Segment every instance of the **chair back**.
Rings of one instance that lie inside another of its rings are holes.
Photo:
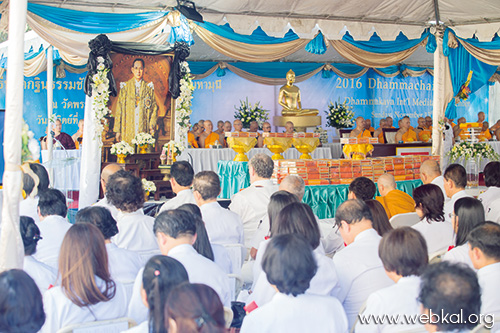
[[[339,129],[340,138],[348,138],[350,133],[353,130],[351,129]]]
[[[237,274],[239,275],[247,253],[247,249],[241,244],[237,243],[233,244],[221,244],[219,245],[223,245],[228,252],[231,259],[232,267],[232,273]]]
[[[432,264],[441,262],[443,257],[448,251],[449,250],[442,250],[429,254],[429,264]]]
[[[119,333],[137,325],[134,320],[130,318],[124,317],[116,319],[81,323],[69,325],[57,331],[57,333]]]
[[[420,221],[420,218],[417,213],[413,212],[409,213],[406,213],[394,215],[390,220],[390,223],[393,228],[408,227],[410,227],[414,225]]]
[[[235,302],[237,298],[243,287],[244,282],[242,277],[240,275],[236,274],[227,274],[228,279],[229,278],[231,286],[231,300]]]
[[[396,143],[395,137],[397,132],[400,129],[394,128],[384,128],[382,129],[383,133],[384,141],[386,143],[392,143],[392,144]]]

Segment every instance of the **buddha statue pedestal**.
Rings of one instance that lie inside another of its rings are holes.
[[[321,116],[274,116],[273,119],[273,126],[285,127],[285,125],[289,120],[293,123],[295,128],[297,132],[305,132],[308,127],[314,128],[321,125]]]

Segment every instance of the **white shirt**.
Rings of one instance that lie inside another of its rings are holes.
[[[57,270],[37,260],[31,256],[25,256],[24,259],[23,270],[33,279],[43,295],[49,288],[50,285],[55,285],[57,276]]]
[[[454,205],[457,200],[461,198],[468,197],[472,197],[466,193],[465,190],[461,190],[453,195],[450,199],[449,201],[445,202],[444,207],[445,220],[451,223],[452,222],[450,216],[451,212],[452,214],[454,210]]]
[[[32,218],[38,226],[39,221],[40,221],[38,213],[38,204],[39,198],[37,195],[34,199],[30,196],[29,195],[26,199],[22,200],[19,204],[19,210],[20,216],[28,216]]]
[[[404,315],[411,316],[420,314],[420,304],[417,299],[420,288],[420,278],[416,276],[409,276],[407,277],[402,277],[396,284],[379,290],[374,292],[368,297],[365,310],[362,315],[366,318],[370,315],[381,317],[385,315],[391,316],[400,315],[401,319]],[[357,332],[396,332],[419,327],[424,328],[420,325],[410,326],[402,319],[397,325],[381,324],[362,324],[358,321],[355,330]]]
[[[231,199],[230,210],[238,214],[243,222],[245,241],[245,246],[250,249],[251,246],[251,241],[260,221],[267,213],[267,208],[272,194],[278,190],[278,186],[273,184],[271,180],[266,179],[253,182],[249,187],[235,194]]]
[[[184,204],[189,203],[196,204],[196,202],[194,198],[193,193],[191,189],[186,189],[177,193],[177,195],[173,198],[165,202],[160,209],[158,213],[158,214],[164,211],[169,210],[175,209]]]
[[[218,202],[210,202],[202,205],[200,208],[209,239],[211,243],[226,244],[244,244],[243,228],[243,224],[239,216],[235,213],[227,209],[221,207]]]
[[[426,241],[427,244],[428,254],[433,254],[437,252],[446,250],[453,245],[454,237],[454,233],[453,228],[451,223],[447,221],[438,222],[434,221],[429,221],[426,217],[419,222],[411,227],[420,232]]]
[[[340,333],[347,332],[348,325],[346,316],[339,301],[332,297],[303,294],[297,296],[287,295],[281,293],[277,293],[270,302],[261,307],[257,308],[245,317],[241,329],[241,333],[247,332],[252,333],[257,332],[261,333],[268,332],[330,332]]]
[[[80,307],[73,303],[64,293],[60,285],[49,290],[44,294],[43,299],[44,308],[46,315],[46,320],[40,332],[43,333],[53,333],[64,327],[73,324],[88,322],[99,320],[105,320],[116,319],[125,316],[127,307],[127,299],[125,289],[123,285],[115,281],[116,285],[116,291],[115,295],[110,301],[97,303],[88,307]],[[104,290],[104,282],[96,277],[97,283],[101,290]]]
[[[498,318],[500,315],[500,300],[498,297],[498,291],[500,287],[500,262],[488,265],[478,270],[477,273],[479,284],[481,288],[481,303],[482,301],[481,310],[481,314],[493,314]]]
[[[214,261],[222,270],[224,273],[229,274],[233,273],[233,271],[231,257],[228,250],[222,245],[218,244],[211,244],[212,251],[214,255]]]
[[[103,198],[95,203],[94,202],[94,206],[98,206],[106,208],[111,212],[111,214],[116,221],[118,214],[118,209],[107,200],[106,196],[103,197]]]
[[[154,218],[149,216],[144,215],[142,208],[132,213],[127,213],[119,211],[117,218],[117,224],[119,233],[110,239],[116,246],[141,253],[154,251],[159,249],[156,238],[153,232]]]
[[[461,263],[465,264],[471,268],[472,269],[476,271],[469,255],[469,249],[468,242],[465,243],[457,247],[455,247],[449,251],[442,257],[442,261],[446,261],[456,263]]]
[[[110,273],[113,279],[114,280],[123,283],[129,283],[134,281],[136,277],[138,272],[143,265],[140,255],[135,252],[120,248],[119,248],[113,243],[106,244],[106,248],[108,256],[108,262]]]
[[[65,235],[67,231],[72,225],[64,218],[58,215],[51,215],[44,218],[45,219],[37,224],[39,228],[42,239],[37,243],[37,250],[33,257],[38,260],[52,267],[57,270],[58,268],[58,261],[60,249]]]
[[[492,204],[495,200],[500,198],[500,188],[498,187],[491,186],[484,192],[479,195],[478,198],[482,203],[485,210],[485,214],[487,214],[490,210],[490,208],[493,208]]]
[[[134,327],[131,328],[125,331],[120,332],[122,333],[149,333],[149,321],[147,320]]]
[[[492,221],[498,223],[500,223],[500,198],[497,199],[491,202],[487,211],[486,210],[485,220],[488,221]]]
[[[446,194],[444,187],[444,177],[441,175],[432,180],[431,183],[432,184],[439,186],[443,193],[443,195],[446,203],[449,199]]]
[[[395,283],[387,277],[381,261],[378,255],[378,248],[381,238],[374,229],[368,229],[358,234],[355,238],[353,242],[337,253],[333,258],[338,278],[339,278],[340,291],[338,298],[342,303],[348,319],[350,328],[354,324],[359,310],[370,294],[380,289],[393,285]]]

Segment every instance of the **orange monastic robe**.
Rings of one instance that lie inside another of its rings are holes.
[[[220,138],[218,133],[213,132],[205,139],[204,146],[201,148],[210,148],[210,145],[214,145],[216,140],[217,142]]]
[[[385,143],[384,137],[383,134],[383,130],[378,136],[378,142],[381,143]]]
[[[194,136],[191,132],[188,132],[188,142],[191,146],[193,148],[199,148],[198,144],[195,137]]]
[[[478,139],[481,141],[486,141],[491,139],[492,137],[490,132],[488,128],[486,131],[482,131],[478,136]]]
[[[402,135],[402,139],[404,143],[417,141],[417,136],[415,131],[410,128],[407,132]]]
[[[375,199],[380,202],[383,206],[386,212],[389,219],[395,215],[404,213],[415,212],[415,203],[412,197],[402,191],[396,189],[389,192],[386,196],[383,197],[379,196]]]
[[[420,141],[427,142],[432,138],[432,131],[427,129],[426,129],[419,131],[418,137]]]
[[[374,132],[376,130],[372,127],[371,126],[368,130],[371,132]]]
[[[359,134],[358,134],[357,138],[368,137],[372,137],[371,133],[369,132],[371,131],[365,130],[364,131]]]

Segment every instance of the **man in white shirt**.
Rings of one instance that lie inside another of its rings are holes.
[[[244,244],[243,224],[239,216],[235,213],[227,209],[221,207],[217,201],[217,197],[220,193],[221,189],[220,184],[220,180],[217,174],[212,171],[201,171],[194,177],[193,186],[193,193],[196,203],[200,208],[210,242],[221,244]]]
[[[465,188],[467,184],[467,174],[465,169],[462,165],[458,164],[452,164],[447,167],[443,176],[444,178],[444,187],[447,197],[451,199],[445,203],[444,208],[445,220],[452,223],[451,214],[454,210],[454,205],[457,200],[464,197],[471,197],[465,192]]]
[[[274,185],[271,179],[274,167],[274,163],[269,155],[261,153],[253,156],[248,164],[251,186],[234,195],[231,200],[231,203],[228,208],[239,215],[243,222],[245,238],[245,246],[251,249],[251,241],[260,221],[267,213],[267,207],[269,203],[271,195],[278,190],[278,186]]]
[[[160,213],[166,210],[175,209],[182,205],[187,203],[191,203],[196,204],[191,188],[193,181],[194,171],[190,163],[186,161],[177,161],[172,164],[170,174],[170,182],[172,190],[176,195],[175,197],[169,200],[163,204],[158,213]]]
[[[488,187],[487,191],[479,195],[478,198],[482,203],[485,210],[485,214],[487,214],[496,207],[492,204],[495,200],[500,198],[500,162],[496,161],[488,162],[483,171],[485,186]],[[496,221],[497,217],[492,220]]]
[[[115,173],[124,169],[120,164],[112,163],[103,168],[100,180],[102,189],[104,196],[101,200],[97,201],[94,205],[104,207],[108,209],[111,213],[116,220],[118,214],[118,210],[115,206],[110,204],[106,196],[106,185],[109,181],[109,177]]]
[[[188,274],[190,283],[203,283],[213,288],[219,296],[224,306],[231,307],[231,298],[230,281],[224,272],[212,261],[197,253],[192,246],[196,237],[196,225],[189,212],[181,210],[171,210],[162,213],[156,217],[154,225],[154,231],[162,254],[172,257],[182,263]]]
[[[38,202],[40,193],[48,189],[49,183],[49,177],[47,171],[44,166],[38,163],[25,163],[21,166],[23,173],[23,189],[27,197],[19,203],[19,209],[20,215],[32,217],[36,224],[39,224],[38,207]]]
[[[470,248],[469,252],[474,268],[478,269],[477,274],[482,293],[481,298],[481,314],[495,315],[497,318],[500,317],[500,300],[498,297],[498,291],[500,288],[500,225],[490,222],[486,222],[476,227],[468,234],[467,239]]]
[[[429,265],[422,275],[421,280],[419,296],[418,298],[422,305],[421,310],[422,315],[418,318],[428,332],[468,332],[474,328],[479,323],[479,319],[481,300],[481,292],[477,277],[473,270],[461,264],[455,264],[448,262],[440,262],[440,263]],[[490,321],[486,318],[482,317],[481,319],[483,323]]]
[[[71,225],[66,218],[67,212],[66,199],[63,193],[56,189],[48,189],[40,194],[38,205],[39,222],[37,224],[40,230],[40,235],[42,238],[38,243],[36,253],[32,256],[36,259],[58,270],[58,261],[60,248],[64,237]]]
[[[143,209],[144,199],[144,193],[141,180],[125,170],[120,170],[111,176],[107,184],[107,197],[110,203],[118,209],[117,222],[119,233],[111,239],[116,246],[140,253],[144,261],[155,254],[159,254],[159,250],[153,230],[154,218],[149,216],[144,215]]]
[[[348,200],[339,206],[336,212],[335,220],[341,235],[347,245],[344,249],[335,254],[333,259],[339,280],[340,290],[338,297],[342,304],[347,315],[349,323],[349,327],[352,327],[363,304],[371,293],[383,288],[393,285],[393,281],[389,279],[385,272],[382,262],[378,255],[378,249],[381,238],[372,227],[372,216],[369,208],[362,200]]]
[[[433,184],[439,186],[443,192],[445,200],[449,200],[447,197],[446,192],[444,188],[444,179],[441,174],[441,170],[438,162],[434,160],[427,160],[422,162],[420,168],[420,178],[424,184]]]

